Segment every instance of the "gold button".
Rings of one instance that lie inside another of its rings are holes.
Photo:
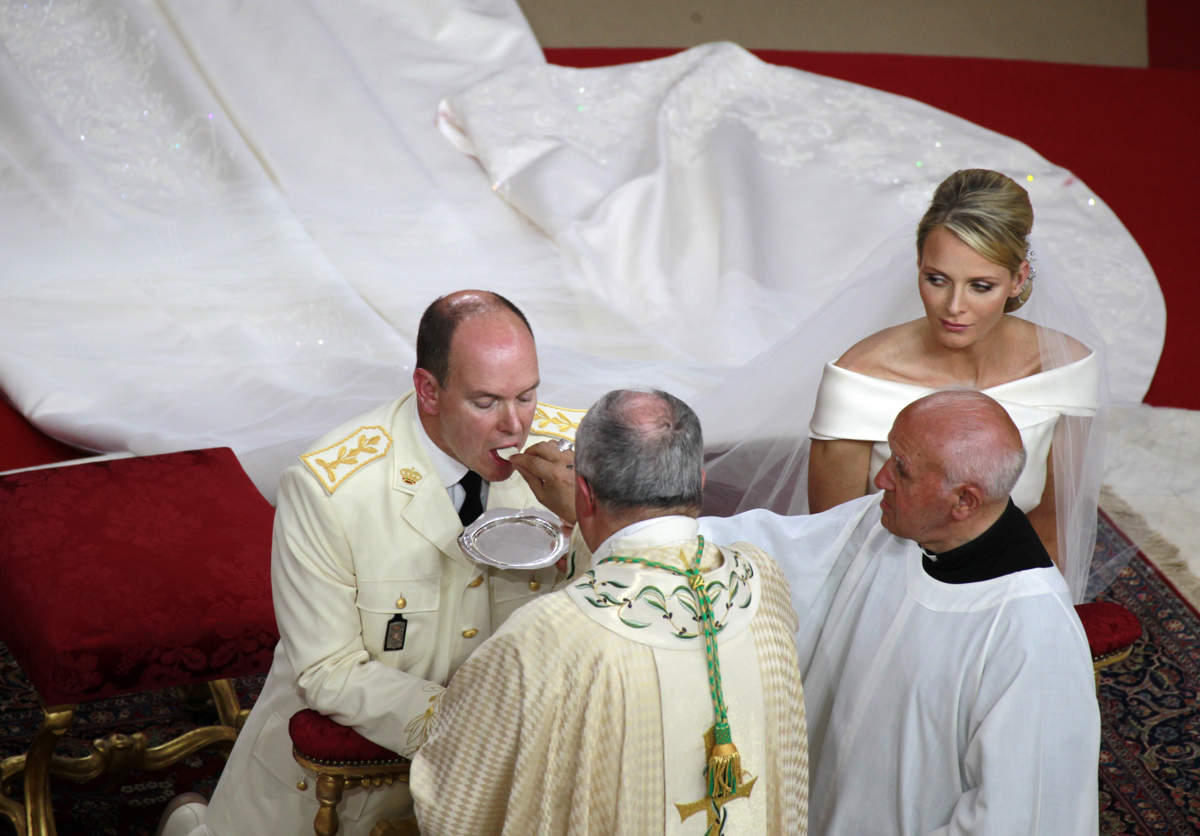
[[[535,591],[539,590],[541,585],[539,581],[535,580],[529,580],[529,586],[530,590]]]
[[[474,638],[478,633],[478,629],[473,628],[462,631],[462,636],[467,639]]]
[[[468,584],[468,588],[475,588],[479,586],[483,582],[484,576],[481,574],[474,579]]]
[[[301,791],[306,791],[308,786],[306,780],[302,780],[297,783],[297,789]]]
[[[407,606],[407,602],[405,597],[402,596],[396,599],[395,605],[398,609],[402,609]]]

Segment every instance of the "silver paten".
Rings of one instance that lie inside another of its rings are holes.
[[[507,508],[494,508],[487,511],[463,530],[458,539],[464,554],[478,563],[501,569],[540,569],[552,564],[566,553],[568,542],[561,528],[561,520],[551,512],[538,508],[515,509]]]

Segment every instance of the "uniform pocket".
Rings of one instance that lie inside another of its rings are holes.
[[[372,659],[399,666],[403,659],[406,666],[418,654],[414,649],[420,647],[431,653],[435,644],[439,601],[440,577],[430,577],[421,579],[364,581],[359,579],[356,602],[362,626],[364,645]],[[403,616],[403,621],[388,626],[397,615]]]

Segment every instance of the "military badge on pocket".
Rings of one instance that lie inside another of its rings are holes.
[[[384,651],[394,651],[403,649],[405,643],[407,627],[407,621],[402,614],[397,614],[387,622],[383,647]]]

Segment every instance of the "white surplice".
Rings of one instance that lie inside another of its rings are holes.
[[[918,545],[889,534],[879,523],[879,496],[867,496],[811,517],[782,517],[757,510],[727,519],[703,518],[701,529],[708,537],[750,537],[773,550],[789,579],[801,624],[797,637],[810,735],[810,830],[823,834],[897,834],[1091,836],[1098,832],[1098,762],[1100,721],[1087,642],[1061,575],[1053,568],[1027,570],[972,584],[944,584],[925,574]]]

